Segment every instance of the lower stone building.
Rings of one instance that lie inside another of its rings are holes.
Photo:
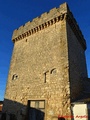
[[[77,116],[82,116],[84,113],[87,117],[89,115],[87,111],[88,111],[87,102],[89,107],[89,100],[86,98],[89,98],[89,93],[85,93],[85,89],[87,88],[87,82],[89,82],[87,74],[86,61],[85,57],[86,43],[77,23],[69,9],[67,3],[63,3],[59,8],[55,8],[51,9],[48,13],[45,13],[29,22],[15,30],[13,34],[12,39],[14,43],[14,47],[11,62],[6,89],[5,95],[4,102],[3,112],[7,113],[7,119],[10,119],[11,114],[17,116],[12,119],[23,120],[56,120],[60,119],[69,120],[73,119],[77,120],[82,118]],[[83,118],[85,120],[88,118]],[[85,99],[85,95],[87,95],[86,97]]]

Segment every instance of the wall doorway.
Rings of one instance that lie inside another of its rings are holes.
[[[45,100],[28,100],[29,110],[29,120],[45,120]]]

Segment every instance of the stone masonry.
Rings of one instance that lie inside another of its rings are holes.
[[[12,56],[10,68],[6,89],[3,111],[8,113],[12,113],[16,115],[18,120],[22,120],[26,118],[30,113],[28,113],[28,101],[45,101],[45,106],[43,110],[44,114],[45,112],[44,120],[58,120],[58,116],[63,116],[67,120],[71,120],[71,118],[70,117],[68,118],[64,116],[71,116],[72,115],[71,108],[71,102],[75,101],[81,94],[83,90],[82,80],[83,82],[87,77],[87,73],[85,57],[86,44],[83,36],[77,24],[77,23],[69,9],[67,3],[61,4],[59,8],[54,8],[52,9],[47,13],[42,14],[41,16],[36,18],[31,21],[33,22],[28,22],[23,26],[20,27],[13,32],[12,40],[14,43],[13,55]],[[34,105],[35,109],[37,108]],[[42,105],[40,106],[43,106],[43,102]],[[34,106],[29,106],[32,107]]]

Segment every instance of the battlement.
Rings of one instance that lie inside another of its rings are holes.
[[[61,4],[59,8],[54,8],[52,9],[48,12],[43,13],[40,17],[37,17],[33,19],[34,20],[28,22],[24,25],[20,26],[18,29],[14,30],[12,38],[13,42],[20,40],[39,31],[48,27],[56,23],[57,22],[61,21],[60,20],[62,21],[63,19],[67,19],[67,20],[71,27],[74,31],[76,33],[77,37],[79,37],[81,41],[80,41],[83,46],[84,49],[86,49],[86,44],[83,36],[80,30],[78,25],[77,24],[77,23],[69,9],[67,3],[63,3],[65,4]]]
[[[52,9],[48,12],[43,13],[40,17],[38,17],[34,18],[30,23],[30,21],[26,23],[26,24],[19,27],[18,29],[14,30],[13,37],[12,35],[12,40],[13,40],[24,33],[25,33],[30,30],[31,30],[35,28],[40,26],[38,25],[41,25],[51,20],[52,19],[57,17],[61,15],[62,14],[66,13],[68,11],[66,10],[67,6],[66,8],[67,4],[65,3],[59,6],[61,7],[58,8],[54,8]]]

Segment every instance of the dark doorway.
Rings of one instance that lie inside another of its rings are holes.
[[[28,113],[29,120],[44,120],[45,114],[45,100],[29,100],[28,102],[29,110],[28,108],[29,115]]]
[[[59,120],[65,120],[65,118],[64,117],[60,117],[60,118],[57,119]]]
[[[31,108],[30,106],[29,113],[29,120],[44,120],[44,112],[41,111],[34,108]]]

